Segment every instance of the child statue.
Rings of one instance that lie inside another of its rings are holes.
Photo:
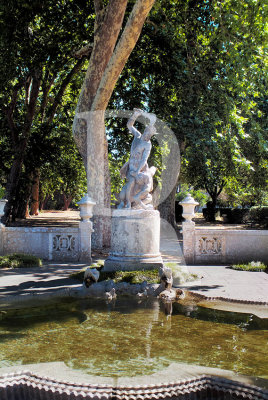
[[[156,171],[155,167],[149,168],[147,161],[150,154],[152,145],[150,139],[156,132],[154,125],[157,117],[153,114],[149,114],[139,109],[134,109],[134,112],[132,116],[128,121],[127,125],[129,132],[133,134],[134,138],[131,146],[130,157],[129,161],[120,169],[120,176],[124,179],[125,177],[127,181],[119,195],[121,201],[118,208],[124,208],[129,209],[134,208],[153,209],[151,193],[153,189],[153,177]],[[134,126],[136,119],[142,115],[150,119],[150,124],[145,129],[142,135]]]

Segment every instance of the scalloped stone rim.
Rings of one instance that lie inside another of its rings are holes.
[[[180,400],[193,399],[235,399],[268,400],[268,391],[258,387],[230,380],[225,378],[221,378],[208,375],[203,375],[188,379],[181,380],[174,382],[134,386],[114,386],[102,384],[84,384],[61,381],[44,376],[37,375],[29,371],[21,371],[13,373],[0,375],[0,398],[4,400],[44,400],[80,400],[84,399],[99,400],[137,400],[166,399],[175,398]]]

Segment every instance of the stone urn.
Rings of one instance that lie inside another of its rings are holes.
[[[191,223],[192,219],[195,215],[194,211],[196,205],[199,205],[199,203],[195,201],[191,195],[190,194],[186,194],[188,195],[178,204],[182,205],[183,209],[183,213],[182,215],[184,219],[185,217],[186,222]]]
[[[4,214],[4,209],[7,202],[7,200],[5,199],[0,199],[0,221],[1,219]]]
[[[82,221],[89,221],[91,217],[92,219],[93,213],[93,208],[96,203],[92,200],[88,194],[84,194],[86,195],[77,203],[79,205],[80,209],[80,214]]]

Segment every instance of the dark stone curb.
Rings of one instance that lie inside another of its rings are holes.
[[[88,399],[95,400],[133,400],[170,399],[170,398],[182,400],[208,399],[212,400],[221,399],[227,400],[244,399],[258,400],[259,399],[268,400],[268,391],[261,388],[222,378],[204,375],[190,379],[174,382],[134,386],[113,386],[101,384],[78,384],[65,381],[58,381],[47,377],[34,374],[29,371],[23,371],[15,373],[0,375],[0,400],[77,400]]]
[[[224,297],[211,297],[194,292],[195,291],[188,290],[188,292],[195,296],[200,298],[201,299],[213,301],[217,300],[218,301],[230,302],[243,304],[262,305],[268,305],[268,302],[254,301],[249,300],[233,299],[228,298]]]

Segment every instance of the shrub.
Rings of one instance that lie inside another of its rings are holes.
[[[267,266],[263,263],[259,261],[253,261],[247,264],[236,264],[231,266],[232,269],[239,270],[247,271],[264,272],[267,268]]]
[[[0,268],[18,268],[37,267],[41,267],[42,265],[42,260],[36,256],[24,254],[15,253],[8,255],[4,256],[0,256]]]
[[[244,217],[244,222],[251,222],[258,223],[264,226],[264,227],[268,227],[268,206],[260,206],[258,207],[251,207],[248,211]]]

